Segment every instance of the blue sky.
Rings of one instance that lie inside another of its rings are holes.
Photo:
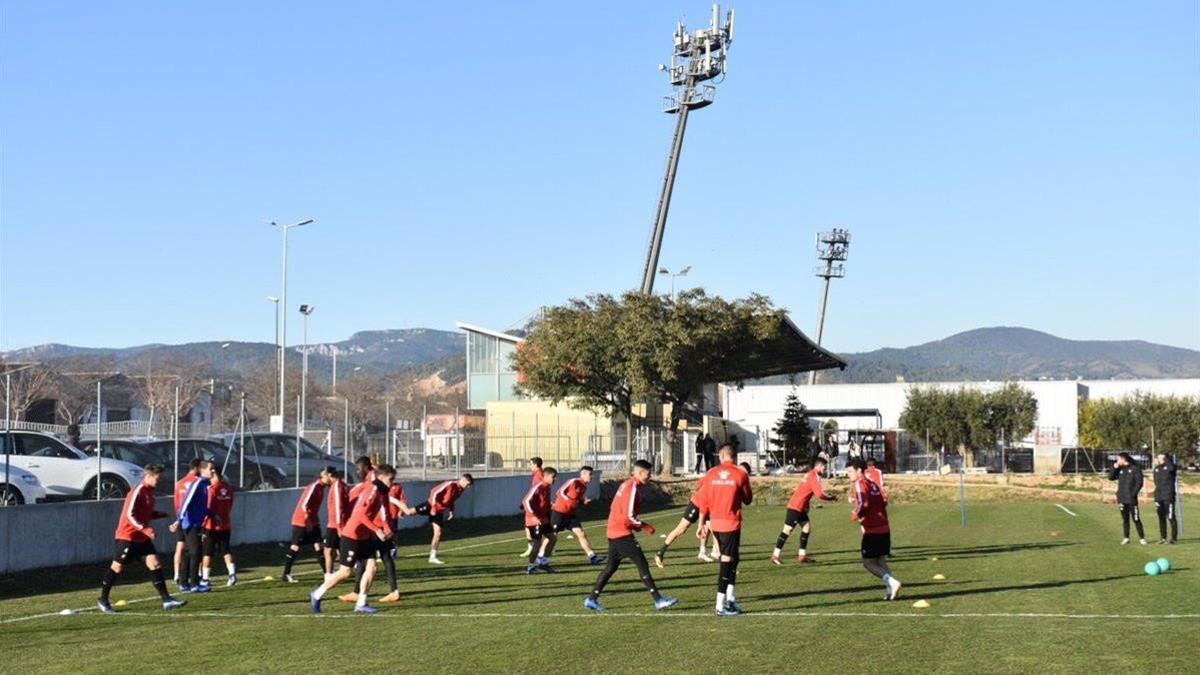
[[[705,2],[605,3],[60,2],[11,0],[0,7],[0,350],[48,342],[102,346],[223,339],[272,340],[274,316],[265,296],[279,294],[279,233],[259,220],[318,219],[291,238],[291,342],[299,341],[297,305],[312,303],[311,340],[339,340],[360,329],[425,326],[450,329],[458,319],[504,329],[542,305],[593,292],[618,292],[638,285],[673,121],[659,111],[674,20],[687,13],[693,28],[707,19]],[[1200,86],[1196,2],[1082,2],[740,2],[729,75],[713,104],[691,118],[661,263],[694,269],[685,281],[724,295],[768,294],[810,332],[815,328],[821,282],[814,277],[813,232],[839,226],[854,232],[847,278],[834,283],[825,343],[839,352],[908,345],[987,325],[1021,325],[1077,339],[1142,339],[1200,349]]]

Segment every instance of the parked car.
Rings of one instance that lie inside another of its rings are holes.
[[[295,479],[290,480],[277,467],[261,462],[255,462],[252,456],[247,456],[244,461],[245,477],[244,485],[241,479],[242,462],[238,454],[229,452],[228,448],[217,440],[188,438],[179,440],[180,474],[184,472],[188,463],[195,458],[215,462],[227,482],[236,489],[257,490],[273,489],[291,486]],[[161,440],[142,443],[145,450],[155,455],[157,461],[174,470],[174,440]]]
[[[326,453],[306,439],[300,438],[299,454],[297,453],[296,436],[289,434],[262,432],[245,433],[246,444],[245,455],[247,460],[254,458],[258,463],[273,466],[287,477],[284,486],[289,487],[296,485],[297,458],[299,457],[299,480],[301,484],[313,481],[326,466],[342,466],[343,462],[342,458]],[[242,434],[230,433],[217,437],[226,447],[230,448],[236,458],[239,454]]]
[[[46,500],[46,492],[35,475],[17,466],[7,466],[0,458],[0,506],[10,506],[35,503]]]
[[[103,459],[100,463],[101,476],[97,484],[97,460],[78,449],[71,447],[49,434],[29,431],[0,432],[0,457],[6,449],[10,451],[11,464],[35,474],[51,499],[63,499],[77,497],[95,499],[98,489],[101,498],[108,499],[124,498],[131,488],[142,480],[145,471],[136,465],[116,459]],[[6,448],[9,438],[12,438],[12,448]]]

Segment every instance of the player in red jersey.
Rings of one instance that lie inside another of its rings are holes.
[[[631,559],[637,568],[643,582],[653,598],[656,611],[674,606],[678,600],[661,595],[651,575],[649,566],[634,534],[640,530],[651,536],[656,532],[652,525],[639,519],[642,497],[642,489],[649,477],[652,466],[646,460],[637,460],[634,464],[631,477],[619,487],[611,503],[606,532],[609,544],[606,566],[601,572],[591,593],[584,603],[584,608],[599,612],[605,611],[598,601],[603,590],[624,559]]]
[[[339,470],[332,467],[328,467],[324,470],[329,473],[329,483],[327,487],[326,505],[326,527],[323,539],[324,559],[325,563],[324,568],[326,576],[335,572],[337,552],[340,548],[339,532],[350,512],[349,489],[344,479],[344,474]]]
[[[654,560],[657,567],[665,568],[665,557],[670,546],[694,524],[701,519],[702,514],[707,513],[707,499],[705,491],[706,476],[702,476],[697,482],[697,488],[690,499],[679,523],[665,538],[662,548],[655,556]],[[699,538],[704,529],[702,520],[697,528],[697,538],[700,539],[698,559],[704,562],[714,562],[706,553],[706,538]]]
[[[201,459],[196,458],[191,461],[187,471],[174,486],[174,513],[178,514],[183,500],[192,484],[199,479]],[[185,584],[181,584],[181,569],[183,565],[183,558],[186,546],[186,534],[183,528],[177,528],[174,532],[176,536],[176,544],[173,559],[173,567],[174,571],[173,582],[182,589]]]
[[[526,532],[531,542],[528,557],[527,573],[531,575],[540,569],[549,573],[554,573],[547,558],[542,555],[545,545],[556,541],[556,535],[550,526],[552,485],[557,475],[557,470],[549,466],[541,470],[542,480],[532,485],[521,502]]]
[[[340,532],[340,568],[308,596],[313,613],[321,613],[321,601],[325,594],[350,576],[358,565],[364,565],[363,574],[357,588],[355,612],[372,614],[378,611],[367,605],[367,597],[375,575],[375,556],[382,546],[389,546],[393,532],[389,524],[388,505],[388,491],[395,477],[395,468],[385,464],[375,468],[375,479],[361,490],[350,515]]]
[[[351,507],[359,494],[375,481],[376,473],[371,460],[368,456],[360,456],[355,462],[356,469],[359,481],[349,489],[349,500]]]
[[[185,602],[174,599],[168,593],[164,576],[154,545],[155,532],[150,524],[153,519],[164,518],[168,515],[154,510],[155,504],[154,490],[165,468],[160,465],[147,465],[143,480],[128,493],[124,502],[115,536],[116,542],[114,558],[103,579],[100,598],[97,605],[99,610],[106,614],[116,613],[109,601],[111,589],[124,567],[134,559],[143,558],[151,576],[153,586],[161,597],[163,610],[171,610],[183,606]]]
[[[535,456],[529,459],[528,465],[531,472],[531,487],[535,486],[542,482],[543,478],[543,461],[541,457]],[[534,542],[527,526],[523,531],[527,542],[527,547],[520,557],[528,557],[533,554]]]
[[[438,558],[438,547],[448,526],[454,515],[453,508],[454,504],[464,491],[473,485],[473,478],[471,474],[465,473],[455,481],[446,481],[439,484],[430,491],[429,500],[417,508],[417,513],[427,514],[433,529],[433,533],[428,563],[440,565],[445,563]]]
[[[719,451],[720,464],[707,472],[705,479],[707,483],[708,521],[704,528],[714,532],[720,547],[720,567],[716,605],[717,616],[735,616],[743,613],[735,597],[736,574],[740,560],[740,540],[743,506],[752,503],[753,497],[748,472],[735,464],[736,452],[731,444],[724,444]]]
[[[550,516],[550,527],[555,534],[568,530],[573,534],[592,565],[604,563],[604,556],[597,555],[588,539],[577,514],[579,508],[591,502],[586,496],[594,470],[589,466],[582,466],[578,477],[565,481],[556,492]],[[553,540],[544,539],[540,556],[548,559],[556,547],[557,538]]]
[[[384,564],[390,588],[390,593],[379,601],[383,603],[394,603],[400,600],[397,575],[395,565],[395,557],[399,542],[398,531],[400,519],[406,516],[411,516],[417,513],[415,508],[409,506],[402,485],[394,479],[388,489],[386,509],[387,524],[393,532],[391,540],[379,547],[378,555]]]
[[[890,554],[890,529],[886,508],[887,504],[880,487],[865,477],[866,464],[860,457],[850,459],[847,468],[847,474],[852,483],[852,493],[854,497],[853,520],[859,523],[862,532],[861,551],[864,566],[870,573],[884,581],[886,589],[885,600],[895,600],[903,584],[893,576],[886,560]]]
[[[312,545],[324,569],[324,558],[321,543],[321,535],[318,515],[325,489],[331,479],[328,471],[322,471],[318,478],[307,486],[301,494],[294,511],[292,521],[292,540],[286,556],[283,580],[289,583],[298,583],[291,574],[295,559],[303,546]]]
[[[784,525],[776,543],[771,560],[776,565],[781,565],[781,555],[784,545],[797,524],[802,525],[798,555],[798,562],[803,563],[807,560],[807,546],[811,530],[809,515],[810,504],[813,497],[826,501],[836,501],[836,496],[829,495],[824,492],[821,485],[821,477],[826,467],[826,460],[822,457],[818,457],[813,460],[811,467],[793,493],[787,505]]]
[[[203,525],[202,545],[203,551],[201,574],[201,586],[210,586],[212,558],[218,555],[222,556],[228,573],[227,586],[234,586],[237,581],[235,561],[230,548],[232,516],[234,492],[231,486],[224,481],[219,471],[214,467],[209,467],[207,476],[211,482],[208,494],[208,509],[211,515],[205,518]]]

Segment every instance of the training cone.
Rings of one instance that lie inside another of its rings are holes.
[[[933,561],[938,561],[938,557],[931,557],[930,560]]]
[[[1159,575],[1162,571],[1157,562],[1151,561],[1144,566],[1144,570],[1146,574],[1150,576],[1154,576]]]
[[[915,602],[912,606],[915,608],[929,608],[930,604],[925,600],[922,599]]]
[[[1155,561],[1157,565],[1162,573],[1168,572],[1171,568],[1171,564],[1169,560],[1165,558],[1160,558]]]
[[[265,581],[273,581],[274,577],[270,575],[267,575],[263,577],[264,582]]]
[[[944,580],[947,578],[942,574],[936,574],[932,577],[933,579],[934,580]]]
[[[118,607],[122,607],[127,605],[127,601],[122,599],[122,600],[115,601],[114,606]]]

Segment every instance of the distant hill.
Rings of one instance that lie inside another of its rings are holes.
[[[1063,339],[1040,331],[1016,327],[991,327],[966,331],[941,340],[904,348],[886,348],[868,352],[843,354],[849,365],[845,371],[821,373],[822,382],[893,382],[899,375],[909,381],[936,381],[1022,379],[1140,379],[1200,377],[1200,351],[1160,345],[1142,341],[1087,341]]]

